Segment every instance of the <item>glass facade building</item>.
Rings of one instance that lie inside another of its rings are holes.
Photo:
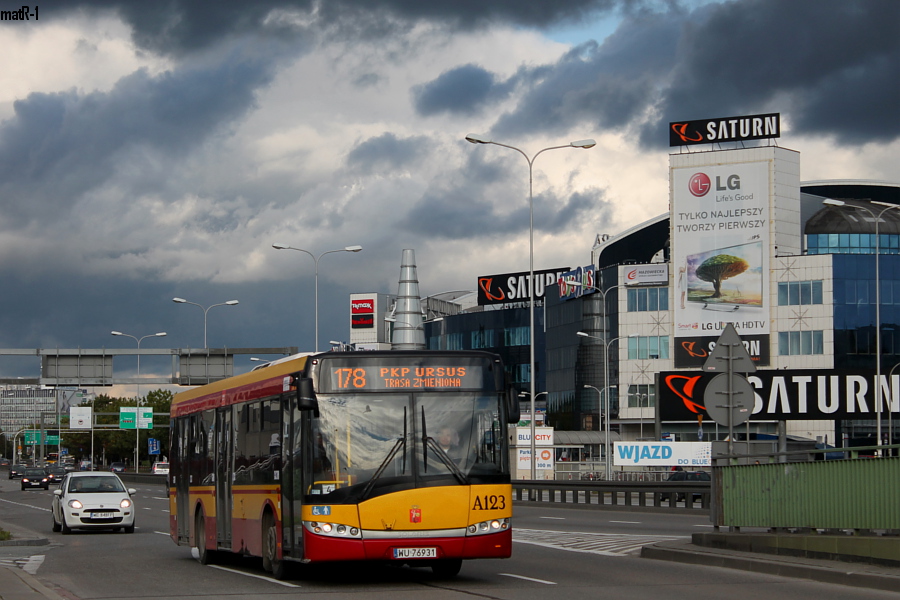
[[[537,308],[536,387],[541,405],[546,401],[547,423],[559,431],[602,431],[605,395],[609,394],[611,430],[629,440],[667,433],[682,441],[698,440],[698,421],[656,424],[657,374],[685,367],[675,367],[673,325],[678,275],[670,266],[669,216],[668,212],[614,237],[598,236],[589,261],[596,267],[596,286],[607,293],[586,293],[575,299],[560,299],[557,289],[548,287],[544,305]],[[786,253],[773,246],[770,282],[771,326],[763,369],[808,369],[815,372],[858,371],[868,377],[875,372],[876,357],[880,352],[883,376],[900,374],[900,213],[900,185],[880,182],[813,182],[800,185],[799,222],[792,226],[803,248]],[[500,353],[518,390],[529,391],[528,308],[464,312],[425,325],[428,347],[436,349],[482,349]],[[874,419],[830,422],[790,421],[796,435],[824,439],[831,444],[872,442],[876,428]],[[631,287],[627,275],[636,266],[665,266],[667,280]],[[876,347],[876,284],[880,291],[881,348]],[[883,432],[893,431],[894,442],[900,442],[900,425],[884,415]],[[775,421],[758,421],[755,433],[774,433]],[[707,439],[721,439],[726,431],[706,423]],[[823,205],[825,198],[841,199],[844,206]],[[876,248],[879,266],[876,274]]]
[[[424,324],[427,348],[435,350],[481,350],[493,352],[501,356],[512,384],[522,392],[530,391],[530,320],[528,308],[509,308],[498,310],[488,310],[462,313]],[[536,335],[536,355],[535,362],[536,372],[535,389],[542,392],[545,388],[544,356],[541,350],[545,347],[543,309],[537,306],[535,313]]]

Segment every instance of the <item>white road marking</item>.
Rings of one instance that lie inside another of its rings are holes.
[[[32,575],[35,575],[38,569],[44,561],[45,557],[44,555],[34,555],[29,557],[26,563],[22,567],[23,570]]]
[[[611,520],[610,523],[627,524],[639,524],[642,522],[634,521],[623,521]]]
[[[0,566],[20,568],[30,574],[34,575],[45,560],[45,555],[31,555],[33,556],[25,557],[4,559],[0,560]]]
[[[167,532],[157,531],[152,532],[158,534],[169,536],[171,535]]]
[[[543,516],[538,518],[541,518],[539,519],[556,520],[565,520],[565,518],[561,517],[555,517]]]
[[[28,504],[16,502],[4,499],[0,499],[0,501],[19,506],[21,506],[43,511],[50,512],[50,508],[40,507]]]
[[[498,575],[506,576],[519,579],[540,583],[550,585],[556,585],[556,582],[549,581],[528,577],[514,574],[504,573],[498,573]]]
[[[562,550],[610,556],[622,556],[629,555],[640,550],[643,546],[663,541],[683,539],[690,539],[686,536],[670,536],[586,533],[536,530],[513,528],[513,542],[524,543]]]
[[[255,578],[260,579],[281,585],[287,587],[298,588],[302,586],[282,581],[277,580],[273,578],[259,575],[238,570],[217,565],[208,565],[209,567],[242,575]]]

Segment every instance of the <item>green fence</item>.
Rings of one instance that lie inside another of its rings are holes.
[[[900,457],[886,456],[879,458],[861,458],[804,462],[767,462],[763,464],[715,466],[713,470],[713,495],[710,517],[716,527],[763,527],[773,529],[864,530],[884,530],[896,532],[900,529]],[[898,449],[896,446],[882,446],[881,450]],[[778,460],[778,455],[772,455],[771,460]]]

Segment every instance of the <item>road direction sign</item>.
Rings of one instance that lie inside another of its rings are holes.
[[[724,373],[730,371],[741,373],[752,373],[756,371],[756,367],[732,323],[728,323],[717,341],[715,346],[703,366],[703,371]]]
[[[707,414],[720,425],[729,426],[736,426],[744,423],[750,418],[755,402],[755,395],[753,387],[742,375],[732,374],[731,389],[729,389],[729,375],[722,373],[713,378],[707,386],[704,395],[704,402]],[[729,423],[729,411],[732,417]]]
[[[120,416],[119,429],[152,429],[153,421],[153,412],[152,408],[146,407],[120,407]]]
[[[41,430],[26,430],[24,433],[24,445],[39,445],[41,442]],[[59,435],[50,435],[47,431],[43,431],[43,443],[46,445],[56,445],[60,444],[60,439]]]

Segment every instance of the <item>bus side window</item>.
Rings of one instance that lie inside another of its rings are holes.
[[[250,484],[250,476],[248,470],[250,463],[248,455],[249,453],[248,443],[249,419],[249,406],[243,405],[236,408],[235,425],[236,429],[234,466],[235,472],[234,484],[239,485]]]

